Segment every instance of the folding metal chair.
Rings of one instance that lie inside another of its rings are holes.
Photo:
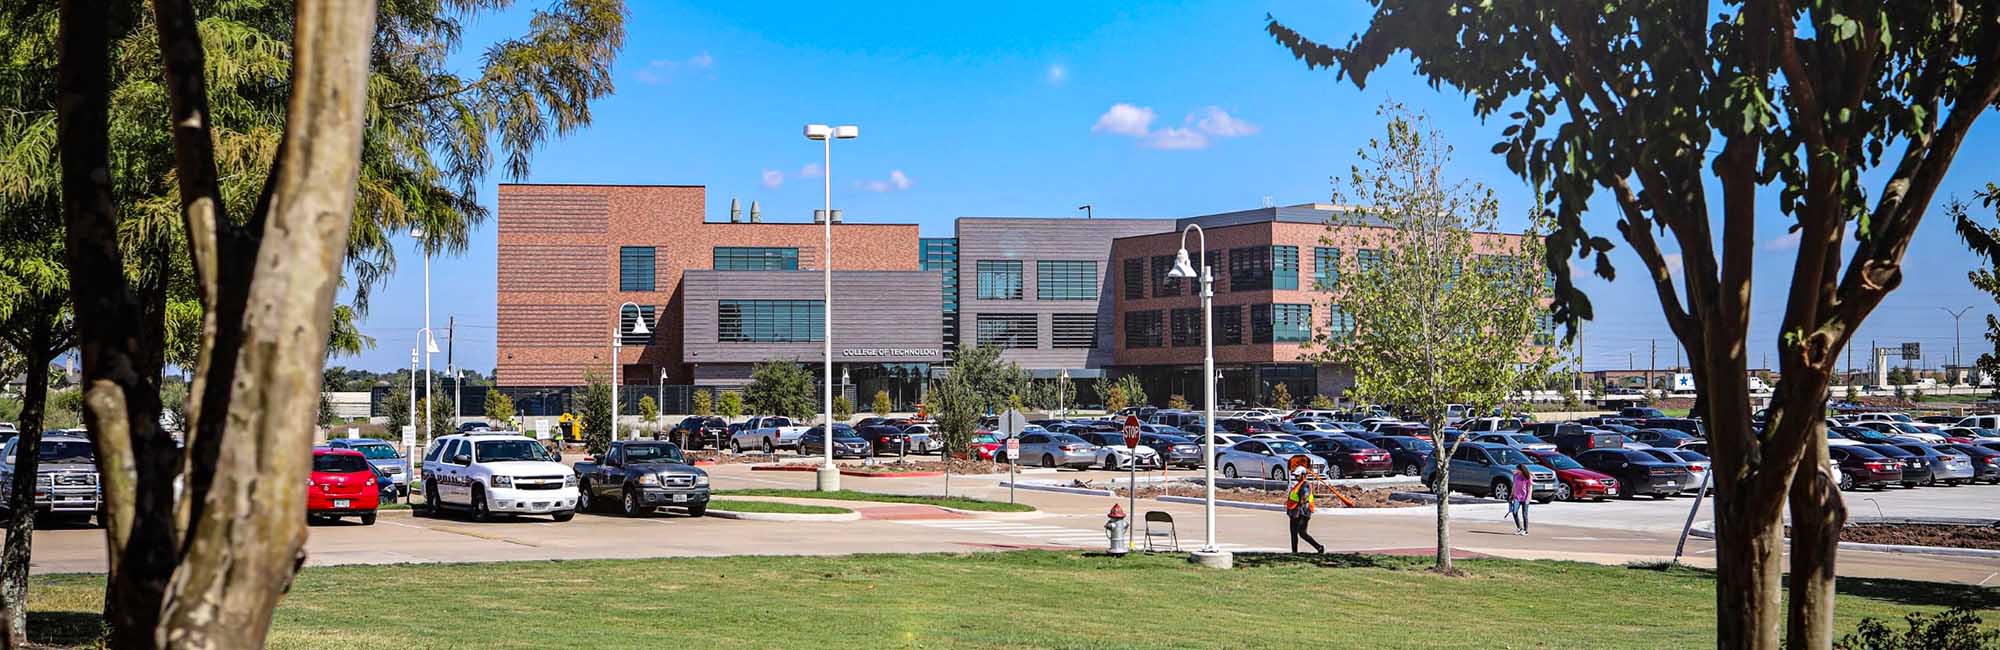
[[[1181,550],[1178,542],[1177,531],[1173,517],[1170,513],[1158,510],[1145,512],[1145,550],[1149,552],[1160,550],[1165,550],[1177,552]],[[1167,539],[1168,546],[1156,545],[1154,541],[1155,537]],[[1156,529],[1155,524],[1164,524]]]

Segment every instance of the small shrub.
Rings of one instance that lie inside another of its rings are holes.
[[[2000,650],[2000,630],[1984,629],[1979,615],[1963,607],[1956,607],[1947,611],[1932,615],[1912,613],[1905,616],[1906,630],[1895,630],[1881,620],[1870,618],[1863,619],[1855,632],[1841,637],[1833,646],[1840,650]]]

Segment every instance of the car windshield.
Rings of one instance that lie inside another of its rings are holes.
[[[1524,445],[1531,444],[1549,444],[1534,435],[1519,435],[1509,436],[1515,443]]]
[[[1581,465],[1573,459],[1563,454],[1540,454],[1535,457],[1540,463],[1553,469],[1560,470],[1568,470],[1581,469]]]
[[[1652,430],[1662,439],[1669,439],[1673,440],[1688,439],[1693,437],[1677,430],[1661,429]]]
[[[69,441],[43,441],[39,446],[38,458],[40,462],[54,464],[77,464],[94,462],[93,449],[89,442]]]
[[[658,444],[625,445],[625,461],[632,463],[653,463],[664,462],[679,463],[684,462],[684,456],[679,446],[671,443],[656,443]]]
[[[1422,439],[1411,437],[1399,437],[1394,439],[1402,448],[1413,451],[1426,453],[1431,452],[1436,448],[1428,441]]]
[[[313,461],[313,471],[328,473],[350,473],[370,471],[370,467],[364,458],[356,455],[338,454],[315,454]]]
[[[389,460],[401,458],[400,454],[391,446],[386,444],[367,444],[350,447],[362,453],[366,458],[374,460]]]
[[[1274,453],[1283,454],[1304,454],[1309,452],[1304,447],[1294,442],[1283,440],[1266,440],[1267,444]]]
[[[1887,415],[1887,417],[1896,422],[1901,423],[1908,423],[1913,421],[1908,415],[1897,413]]]
[[[981,434],[975,436],[971,441],[978,443],[993,443],[998,441],[997,437],[991,434]]]
[[[1519,451],[1509,447],[1493,447],[1488,450],[1499,464],[1509,466],[1524,464],[1532,464],[1536,462]]]
[[[545,448],[539,443],[529,440],[488,440],[475,443],[475,462],[536,461],[546,461],[550,459]]]
[[[1889,425],[1898,431],[1905,433],[1925,433],[1924,430],[1911,424],[1900,422],[1889,423]]]

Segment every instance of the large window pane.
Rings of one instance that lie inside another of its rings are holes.
[[[1170,311],[1170,326],[1171,344],[1176,347],[1196,346],[1201,344],[1199,318],[1199,310],[1192,308],[1176,308]]]
[[[620,291],[654,291],[656,286],[655,265],[655,247],[626,246],[620,248]]]
[[[820,300],[719,300],[717,317],[719,342],[767,343],[804,342],[817,342],[823,340],[824,324],[824,303]]]
[[[1125,299],[1142,299],[1146,297],[1145,289],[1146,285],[1145,258],[1128,258],[1123,261],[1123,282]]]
[[[1311,304],[1280,304],[1273,306],[1273,341],[1280,343],[1303,343],[1311,340]]]
[[[1294,290],[1299,288],[1299,250],[1297,246],[1271,246],[1272,268],[1272,289]]]
[[[1216,306],[1213,313],[1216,341],[1216,345],[1241,345],[1244,341],[1243,311],[1240,305]]]
[[[1355,328],[1354,317],[1338,305],[1331,305],[1329,312],[1329,332],[1332,339],[1336,341],[1344,341],[1351,337]]]
[[[976,318],[976,344],[980,347],[995,347],[1003,349],[1033,349],[1037,347],[1038,331],[1037,315],[1033,314],[979,314]]]
[[[1234,248],[1229,251],[1229,262],[1231,291],[1241,291],[1267,290],[1272,288],[1272,248],[1267,246]]]
[[[1128,311],[1125,315],[1125,347],[1130,348],[1161,348],[1165,340],[1161,310]]]
[[[1023,262],[1016,260],[981,260],[976,262],[977,286],[977,298],[984,300],[1023,300]]]
[[[1097,296],[1097,263],[1093,261],[1038,261],[1038,300],[1095,300]]]
[[[762,247],[714,247],[713,252],[713,269],[718,270],[796,270],[798,266],[798,248]]]
[[[1097,347],[1097,314],[1052,314],[1051,319],[1051,347],[1058,349],[1093,349]]]
[[[1174,262],[1174,256],[1155,256],[1151,258],[1152,268],[1151,275],[1155,297],[1167,297],[1181,295],[1179,290],[1181,285],[1178,279],[1168,277]]]
[[[1332,290],[1337,284],[1339,275],[1340,249],[1331,247],[1315,247],[1314,252],[1314,275],[1315,289],[1323,291]]]

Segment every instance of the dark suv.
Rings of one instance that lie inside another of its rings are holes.
[[[1635,449],[1601,448],[1584,452],[1574,457],[1583,467],[1616,478],[1620,498],[1632,498],[1639,494],[1650,494],[1656,499],[1664,499],[1683,490],[1693,482],[1692,470],[1684,463],[1668,462]]]
[[[1409,476],[1421,476],[1422,469],[1432,461],[1436,448],[1429,439],[1407,436],[1383,436],[1368,441],[1372,444],[1390,453],[1392,465],[1398,473]]]
[[[1930,479],[1931,471],[1928,463],[1924,458],[1892,444],[1867,443],[1859,446],[1876,452],[1902,464],[1901,484],[1906,488],[1913,488]]]
[[[1202,464],[1202,448],[1193,439],[1175,434],[1153,433],[1142,433],[1140,440],[1141,445],[1155,450],[1161,457],[1163,464],[1173,467],[1199,468]]]
[[[1557,433],[1554,437],[1542,436],[1543,439],[1555,444],[1562,454],[1573,455],[1592,449],[1603,448],[1621,448],[1625,446],[1625,436],[1612,432],[1600,430],[1580,430]]]
[[[729,434],[729,425],[723,418],[712,416],[689,416],[678,423],[670,431],[670,438],[683,442],[686,449],[720,448]]]
[[[1691,443],[1696,442],[1700,439],[1680,430],[1650,427],[1633,432],[1630,436],[1635,440],[1653,447],[1676,448]]]

